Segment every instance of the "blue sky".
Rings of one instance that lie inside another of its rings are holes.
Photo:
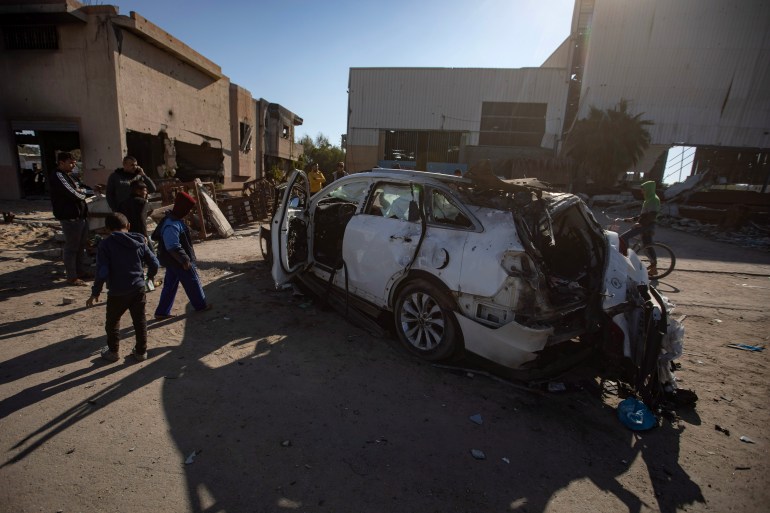
[[[393,0],[387,1],[237,0],[215,2],[198,0],[115,0],[92,3],[116,4],[124,16],[135,11],[220,66],[231,81],[249,90],[253,96],[281,104],[304,119],[304,124],[297,128],[297,138],[307,134],[314,138],[321,132],[336,146],[346,130],[347,91],[349,67],[479,67],[502,68],[537,67],[569,36],[574,0]]]

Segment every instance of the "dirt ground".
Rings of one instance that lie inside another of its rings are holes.
[[[111,364],[98,358],[98,349],[105,345],[103,304],[86,310],[89,288],[65,287],[46,202],[0,202],[3,210],[14,209],[25,224],[0,225],[0,512],[292,512],[453,512],[504,511],[527,512],[767,511],[770,504],[770,378],[767,353],[726,348],[730,342],[766,346],[770,335],[770,255],[661,228],[656,238],[673,246],[679,258],[677,270],[658,287],[677,306],[674,315],[686,315],[686,342],[678,378],[700,396],[697,406],[649,432],[631,433],[616,420],[617,396],[599,397],[594,380],[563,378],[568,390],[559,394],[507,383],[480,372],[436,367],[409,357],[392,337],[373,337],[315,299],[276,290],[260,256],[254,229],[238,230],[234,238],[196,244],[205,291],[215,306],[210,312],[193,313],[181,291],[174,308],[175,319],[150,323],[150,359],[140,364],[127,359]],[[131,351],[133,335],[127,315],[123,322],[123,355]],[[158,301],[158,291],[148,294],[148,318]],[[483,451],[486,459],[474,459],[473,449]],[[482,424],[469,420],[479,413]]]

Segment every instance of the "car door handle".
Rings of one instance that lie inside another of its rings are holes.
[[[405,243],[409,243],[412,241],[411,237],[407,236],[399,236],[391,235],[390,238],[392,241],[400,239],[404,241]]]

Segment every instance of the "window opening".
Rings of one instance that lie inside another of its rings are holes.
[[[41,25],[33,26],[6,26],[2,28],[3,34],[4,46],[6,50],[54,50],[59,48],[58,39],[58,34],[55,26]]]
[[[488,102],[483,102],[480,128],[479,145],[486,146],[529,147],[539,147],[545,133],[545,119],[547,108],[547,103]]]

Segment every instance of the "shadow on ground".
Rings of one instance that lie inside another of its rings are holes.
[[[69,428],[100,405],[118,401],[154,380],[163,379],[162,402],[170,433],[179,450],[180,460],[195,455],[184,468],[193,511],[503,511],[540,512],[557,503],[563,511],[585,506],[570,503],[569,494],[558,494],[568,487],[590,484],[609,494],[597,498],[635,513],[643,508],[671,512],[703,499],[700,489],[679,465],[679,432],[669,424],[637,437],[617,423],[614,411],[586,392],[546,396],[535,395],[483,377],[450,372],[408,359],[390,340],[371,338],[333,312],[319,308],[319,301],[292,297],[290,292],[274,292],[267,271],[235,271],[207,285],[206,292],[218,307],[208,313],[188,316],[181,346],[151,348],[151,358],[127,378],[94,393],[84,404],[62,413],[16,444],[16,448],[35,440],[5,465],[22,460],[45,440]],[[64,353],[54,346],[10,364],[22,367]],[[56,393],[57,382],[39,386],[49,394]],[[486,460],[473,459],[471,449],[484,451]],[[468,419],[477,413],[484,418],[481,426]],[[30,402],[30,397],[10,404],[11,409]],[[108,373],[112,367],[104,367],[87,379]],[[642,472],[638,483],[626,474]]]

